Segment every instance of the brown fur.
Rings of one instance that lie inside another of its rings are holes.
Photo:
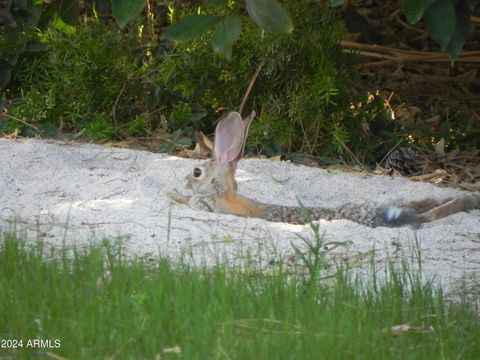
[[[264,208],[254,201],[240,195],[239,195],[232,191],[228,191],[216,197],[218,198],[216,200],[218,206],[222,211],[224,213],[247,217],[265,218]]]
[[[216,196],[216,205],[225,213],[241,216],[249,217],[264,218],[265,216],[262,207],[254,201],[240,195],[236,193],[237,185],[234,177],[236,169],[235,166],[230,166],[223,179],[223,184],[226,190],[222,193]]]

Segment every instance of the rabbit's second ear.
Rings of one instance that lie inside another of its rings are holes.
[[[245,147],[245,143],[247,138],[250,125],[256,115],[256,111],[252,111],[252,112],[248,117],[243,119],[243,139],[243,143],[241,152],[239,153],[235,159],[237,163],[243,156],[244,151]]]
[[[225,164],[233,161],[237,161],[241,158],[243,151],[245,133],[244,132],[244,127],[241,116],[238,112],[231,112],[219,122],[216,128],[215,135],[214,154],[216,161],[220,164]]]

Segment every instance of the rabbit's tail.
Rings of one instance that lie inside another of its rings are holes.
[[[344,205],[336,209],[334,216],[329,219],[346,219],[371,227],[377,227],[381,226],[388,227],[397,227],[407,225],[411,225],[416,226],[420,221],[416,212],[408,207],[386,206],[380,205],[377,203],[353,203]]]
[[[422,222],[417,213],[409,208],[389,206],[390,207],[381,207],[379,216],[377,220],[379,222],[375,226],[397,227],[407,225],[418,226]]]

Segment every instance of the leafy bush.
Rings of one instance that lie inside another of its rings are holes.
[[[285,3],[296,29],[289,35],[272,35],[263,33],[246,18],[246,13],[240,2],[236,2],[232,11],[243,15],[243,30],[240,38],[233,48],[232,61],[212,54],[209,34],[194,40],[175,43],[173,54],[164,61],[157,81],[171,92],[177,94],[180,102],[188,104],[193,111],[192,116],[205,110],[209,115],[206,119],[218,118],[218,111],[237,109],[257,67],[262,66],[251,95],[246,105],[246,113],[254,108],[260,116],[253,124],[249,141],[257,143],[269,156],[285,151],[305,152],[314,155],[332,155],[343,154],[348,146],[354,152],[364,152],[368,145],[359,133],[370,120],[363,113],[363,107],[352,111],[349,105],[354,99],[348,89],[356,77],[351,57],[343,54],[339,44],[345,29],[333,11],[322,5],[305,0]],[[185,124],[178,121],[169,125],[174,129],[182,128]],[[195,125],[203,128],[211,124],[204,121]],[[379,105],[378,111],[383,111],[383,105]]]
[[[67,33],[52,29],[37,34],[46,47],[39,57],[24,59],[15,73],[15,83],[22,88],[22,102],[10,110],[12,117],[22,119],[32,124],[52,124],[60,130],[69,131],[78,131],[86,127],[86,135],[95,140],[112,138],[123,129],[123,125],[135,120],[140,115],[148,111],[151,91],[144,75],[149,71],[148,63],[143,61],[140,38],[134,33],[123,36],[113,29],[95,19],[91,19],[71,33]],[[127,133],[133,130],[126,125]],[[149,126],[149,121],[142,124]],[[105,114],[100,117],[94,114]],[[99,135],[93,134],[98,130]]]
[[[42,12],[42,7],[29,1],[12,0],[4,2],[0,5],[0,94],[1,96],[10,81],[12,76],[12,72],[17,63],[20,56],[26,51],[36,50],[36,44],[32,43],[33,33],[33,28],[38,26]]]
[[[0,121],[0,131],[10,133],[16,129],[52,134],[55,129],[66,131],[83,131],[90,138],[97,141],[126,136],[149,136],[165,117],[171,136],[163,149],[173,150],[177,145],[187,146],[192,141],[196,129],[213,130],[214,121],[226,111],[238,108],[255,71],[261,68],[244,112],[255,109],[259,115],[251,130],[249,149],[254,142],[265,154],[272,155],[287,152],[301,152],[316,156],[347,156],[364,162],[381,158],[409,129],[395,129],[379,97],[354,96],[349,89],[357,77],[350,58],[342,53],[338,44],[344,32],[343,26],[331,10],[315,1],[281,1],[288,15],[275,25],[291,34],[275,35],[262,32],[276,20],[264,10],[271,4],[281,7],[276,0],[220,0],[176,2],[183,5],[176,9],[171,8],[170,19],[176,20],[170,28],[170,39],[178,19],[183,19],[185,15],[208,15],[214,20],[200,38],[178,43],[162,43],[156,48],[142,42],[141,24],[130,24],[121,33],[115,28],[100,23],[94,18],[75,28],[63,23],[62,1],[35,6],[13,0],[0,13],[0,32],[3,20],[14,21],[18,27],[8,26],[7,36],[0,36],[0,87],[10,86],[7,102],[0,93],[0,112],[7,103],[9,117]],[[456,25],[437,29],[447,52],[459,51],[468,31],[469,17],[477,1],[472,0],[415,2],[404,0],[402,5],[409,21],[414,22],[423,17],[430,29],[438,28],[441,3],[455,13]],[[457,145],[465,138],[474,144],[478,128],[473,119],[456,119],[442,127],[440,135],[431,133],[431,129],[423,129],[420,138],[428,140],[440,136]],[[114,1],[113,15],[122,27],[142,10],[145,0],[125,1]],[[34,26],[44,29],[48,22],[56,29],[37,31]],[[21,101],[11,100],[21,94]],[[79,18],[74,10],[72,18]],[[329,1],[337,4],[343,1]]]
[[[55,128],[64,131],[82,131],[92,140],[101,141],[124,136],[146,136],[159,125],[160,115],[164,115],[171,135],[166,148],[171,151],[178,144],[186,145],[191,143],[196,130],[213,130],[215,120],[226,111],[238,108],[255,71],[261,69],[246,105],[246,112],[255,109],[259,115],[251,129],[249,150],[254,142],[267,155],[299,151],[315,156],[328,156],[360,154],[362,159],[373,160],[371,154],[392,141],[387,137],[379,140],[377,136],[386,134],[365,131],[372,122],[385,117],[383,104],[355,99],[347,89],[356,77],[350,56],[343,54],[338,44],[344,32],[343,24],[338,20],[336,14],[326,7],[306,0],[288,3],[287,9],[296,28],[291,34],[277,35],[265,34],[249,20],[243,1],[231,1],[229,7],[212,10],[228,17],[229,12],[241,15],[243,31],[232,49],[232,62],[223,56],[213,55],[210,42],[212,31],[194,40],[174,43],[165,48],[164,42],[156,48],[143,46],[138,26],[131,25],[123,35],[93,18],[68,33],[53,29],[36,34],[46,48],[42,53],[27,57],[21,62],[14,79],[22,93],[22,101],[9,109],[9,114],[18,119],[0,124],[4,131],[17,127],[25,130],[27,122],[41,130]],[[177,16],[199,11],[197,7],[174,9]],[[352,107],[351,103],[360,103],[364,105]]]

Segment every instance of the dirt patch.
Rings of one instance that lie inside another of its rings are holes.
[[[0,140],[0,187],[0,231],[14,230],[33,241],[39,239],[54,247],[80,245],[107,238],[111,241],[118,237],[122,238],[126,250],[130,256],[167,257],[174,260],[183,259],[192,263],[210,265],[222,260],[231,264],[242,264],[246,256],[262,267],[283,259],[295,260],[292,243],[302,248],[303,243],[297,235],[311,236],[310,227],[196,211],[171,204],[164,193],[173,188],[184,191],[184,178],[198,161],[183,159],[162,154],[92,145],[41,141],[32,139],[23,141]],[[337,249],[331,254],[334,260],[348,259],[362,269],[368,269],[373,252],[380,272],[387,258],[395,260],[408,259],[414,268],[419,266],[414,249],[417,243],[421,252],[423,274],[426,278],[434,276],[453,292],[466,281],[469,286],[478,286],[480,270],[480,210],[467,213],[459,213],[415,229],[407,227],[397,228],[371,228],[346,220],[320,221],[320,228],[328,240],[348,242],[348,246]],[[239,192],[263,202],[296,206],[298,197],[307,206],[333,206],[354,201],[373,200],[389,204],[428,197],[440,198],[462,194],[459,190],[397,178],[330,171],[268,160],[249,159],[240,161],[238,173]]]

